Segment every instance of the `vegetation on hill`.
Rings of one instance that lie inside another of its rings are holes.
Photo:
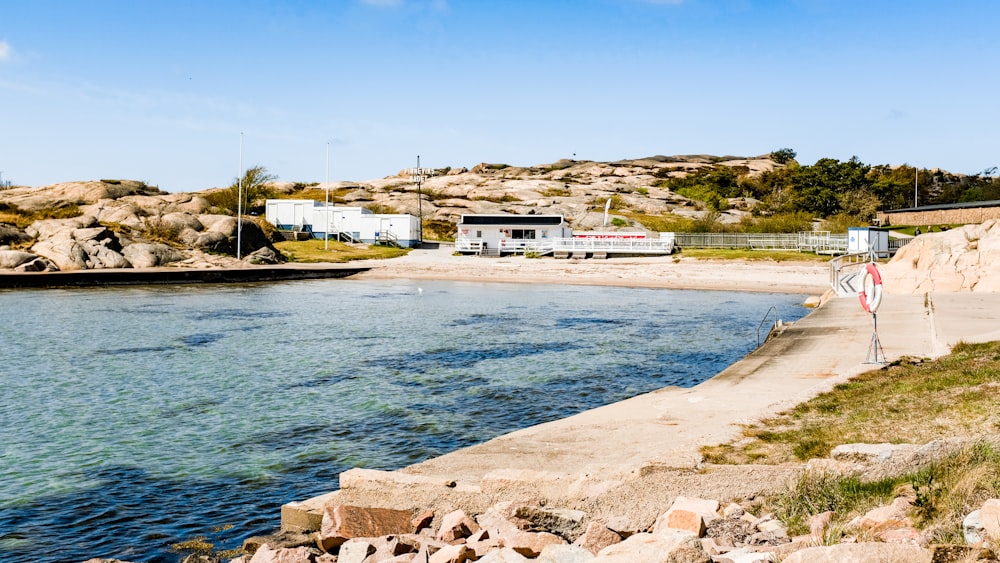
[[[750,210],[755,218],[787,216],[802,213],[839,224],[867,224],[878,210],[894,209],[912,205],[915,186],[919,205],[927,205],[1000,199],[1000,181],[995,167],[970,176],[952,174],[939,170],[919,170],[910,166],[871,165],[863,163],[855,157],[843,162],[833,158],[822,158],[812,165],[800,165],[794,160],[795,152],[790,149],[781,149],[770,154],[772,159],[785,165],[753,175],[746,167],[717,164],[700,168],[681,176],[671,175],[666,168],[658,175],[663,178],[657,185],[689,198],[704,202],[710,209],[719,211],[727,209],[732,198],[745,198],[753,201]],[[758,221],[742,225],[746,228]]]

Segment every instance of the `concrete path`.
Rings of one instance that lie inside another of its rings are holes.
[[[535,427],[528,428],[393,472],[354,469],[342,474],[340,492],[283,507],[283,527],[303,529],[315,525],[317,509],[329,500],[415,507],[422,503],[480,507],[516,493],[568,505],[593,505],[614,495],[618,502],[643,502],[654,496],[648,484],[636,489],[630,501],[624,493],[613,493],[624,483],[655,472],[696,472],[700,462],[699,447],[726,441],[739,435],[740,425],[786,409],[864,371],[878,368],[869,352],[873,333],[872,316],[864,312],[855,298],[834,298],[747,357],[709,380],[692,388],[666,388]],[[889,362],[905,356],[935,357],[946,353],[955,343],[1000,340],[1000,294],[886,295],[878,315],[878,337]],[[673,481],[672,491],[705,485],[689,478]]]

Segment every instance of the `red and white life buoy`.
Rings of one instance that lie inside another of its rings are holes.
[[[861,288],[858,294],[862,308],[867,312],[874,314],[878,309],[882,299],[882,279],[875,263],[868,263],[862,278]]]

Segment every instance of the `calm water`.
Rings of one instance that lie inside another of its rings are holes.
[[[335,489],[339,472],[354,466],[394,469],[511,431],[670,385],[691,386],[715,374],[753,349],[758,323],[772,305],[786,322],[805,315],[800,295],[478,283],[327,280],[251,286],[185,286],[0,292],[0,561],[81,561],[93,556],[138,561],[175,562],[181,558],[169,545],[201,535],[221,549],[238,547],[246,536],[274,531],[279,523],[279,505]]]

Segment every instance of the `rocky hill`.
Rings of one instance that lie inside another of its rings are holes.
[[[329,185],[337,203],[416,214],[422,210],[424,219],[455,223],[466,213],[562,214],[575,229],[602,228],[606,201],[612,199],[612,215],[631,227],[638,225],[629,215],[673,215],[678,217],[697,218],[704,214],[699,204],[659,186],[665,178],[681,176],[700,168],[716,165],[739,167],[752,175],[780,166],[766,155],[758,157],[718,157],[706,155],[660,156],[611,162],[561,160],[552,164],[523,167],[484,163],[478,164],[470,170],[463,167],[439,169],[425,179],[421,187],[422,200],[418,202],[416,186],[405,170],[394,176],[365,182],[340,182]],[[289,196],[303,189],[301,184],[283,183],[276,186],[279,192]],[[737,208],[723,215],[722,221],[737,222],[743,213]],[[315,188],[325,188],[324,184],[314,184]]]
[[[603,228],[605,204],[611,200],[610,228],[642,228],[637,217],[699,217],[705,213],[701,205],[659,186],[667,178],[681,176],[699,168],[717,165],[736,167],[752,175],[780,166],[768,157],[744,158],[695,155],[603,162],[562,160],[552,164],[524,167],[482,163],[469,170],[464,168],[435,170],[425,178],[419,190],[405,170],[394,176],[363,182],[339,182],[330,184],[274,183],[271,187],[278,197],[324,198],[328,188],[336,204],[366,207],[375,211],[421,214],[426,222],[439,224],[438,232],[447,233],[464,213],[562,214],[575,229]],[[39,188],[19,187],[0,191],[0,268],[24,271],[163,266],[174,265],[205,267],[233,265],[225,256],[236,254],[236,219],[211,205],[212,193],[227,188],[216,188],[194,193],[167,193],[141,182],[123,179],[62,183]],[[281,260],[255,221],[243,220],[241,255],[256,263]],[[734,223],[745,213],[737,205],[720,219]]]

